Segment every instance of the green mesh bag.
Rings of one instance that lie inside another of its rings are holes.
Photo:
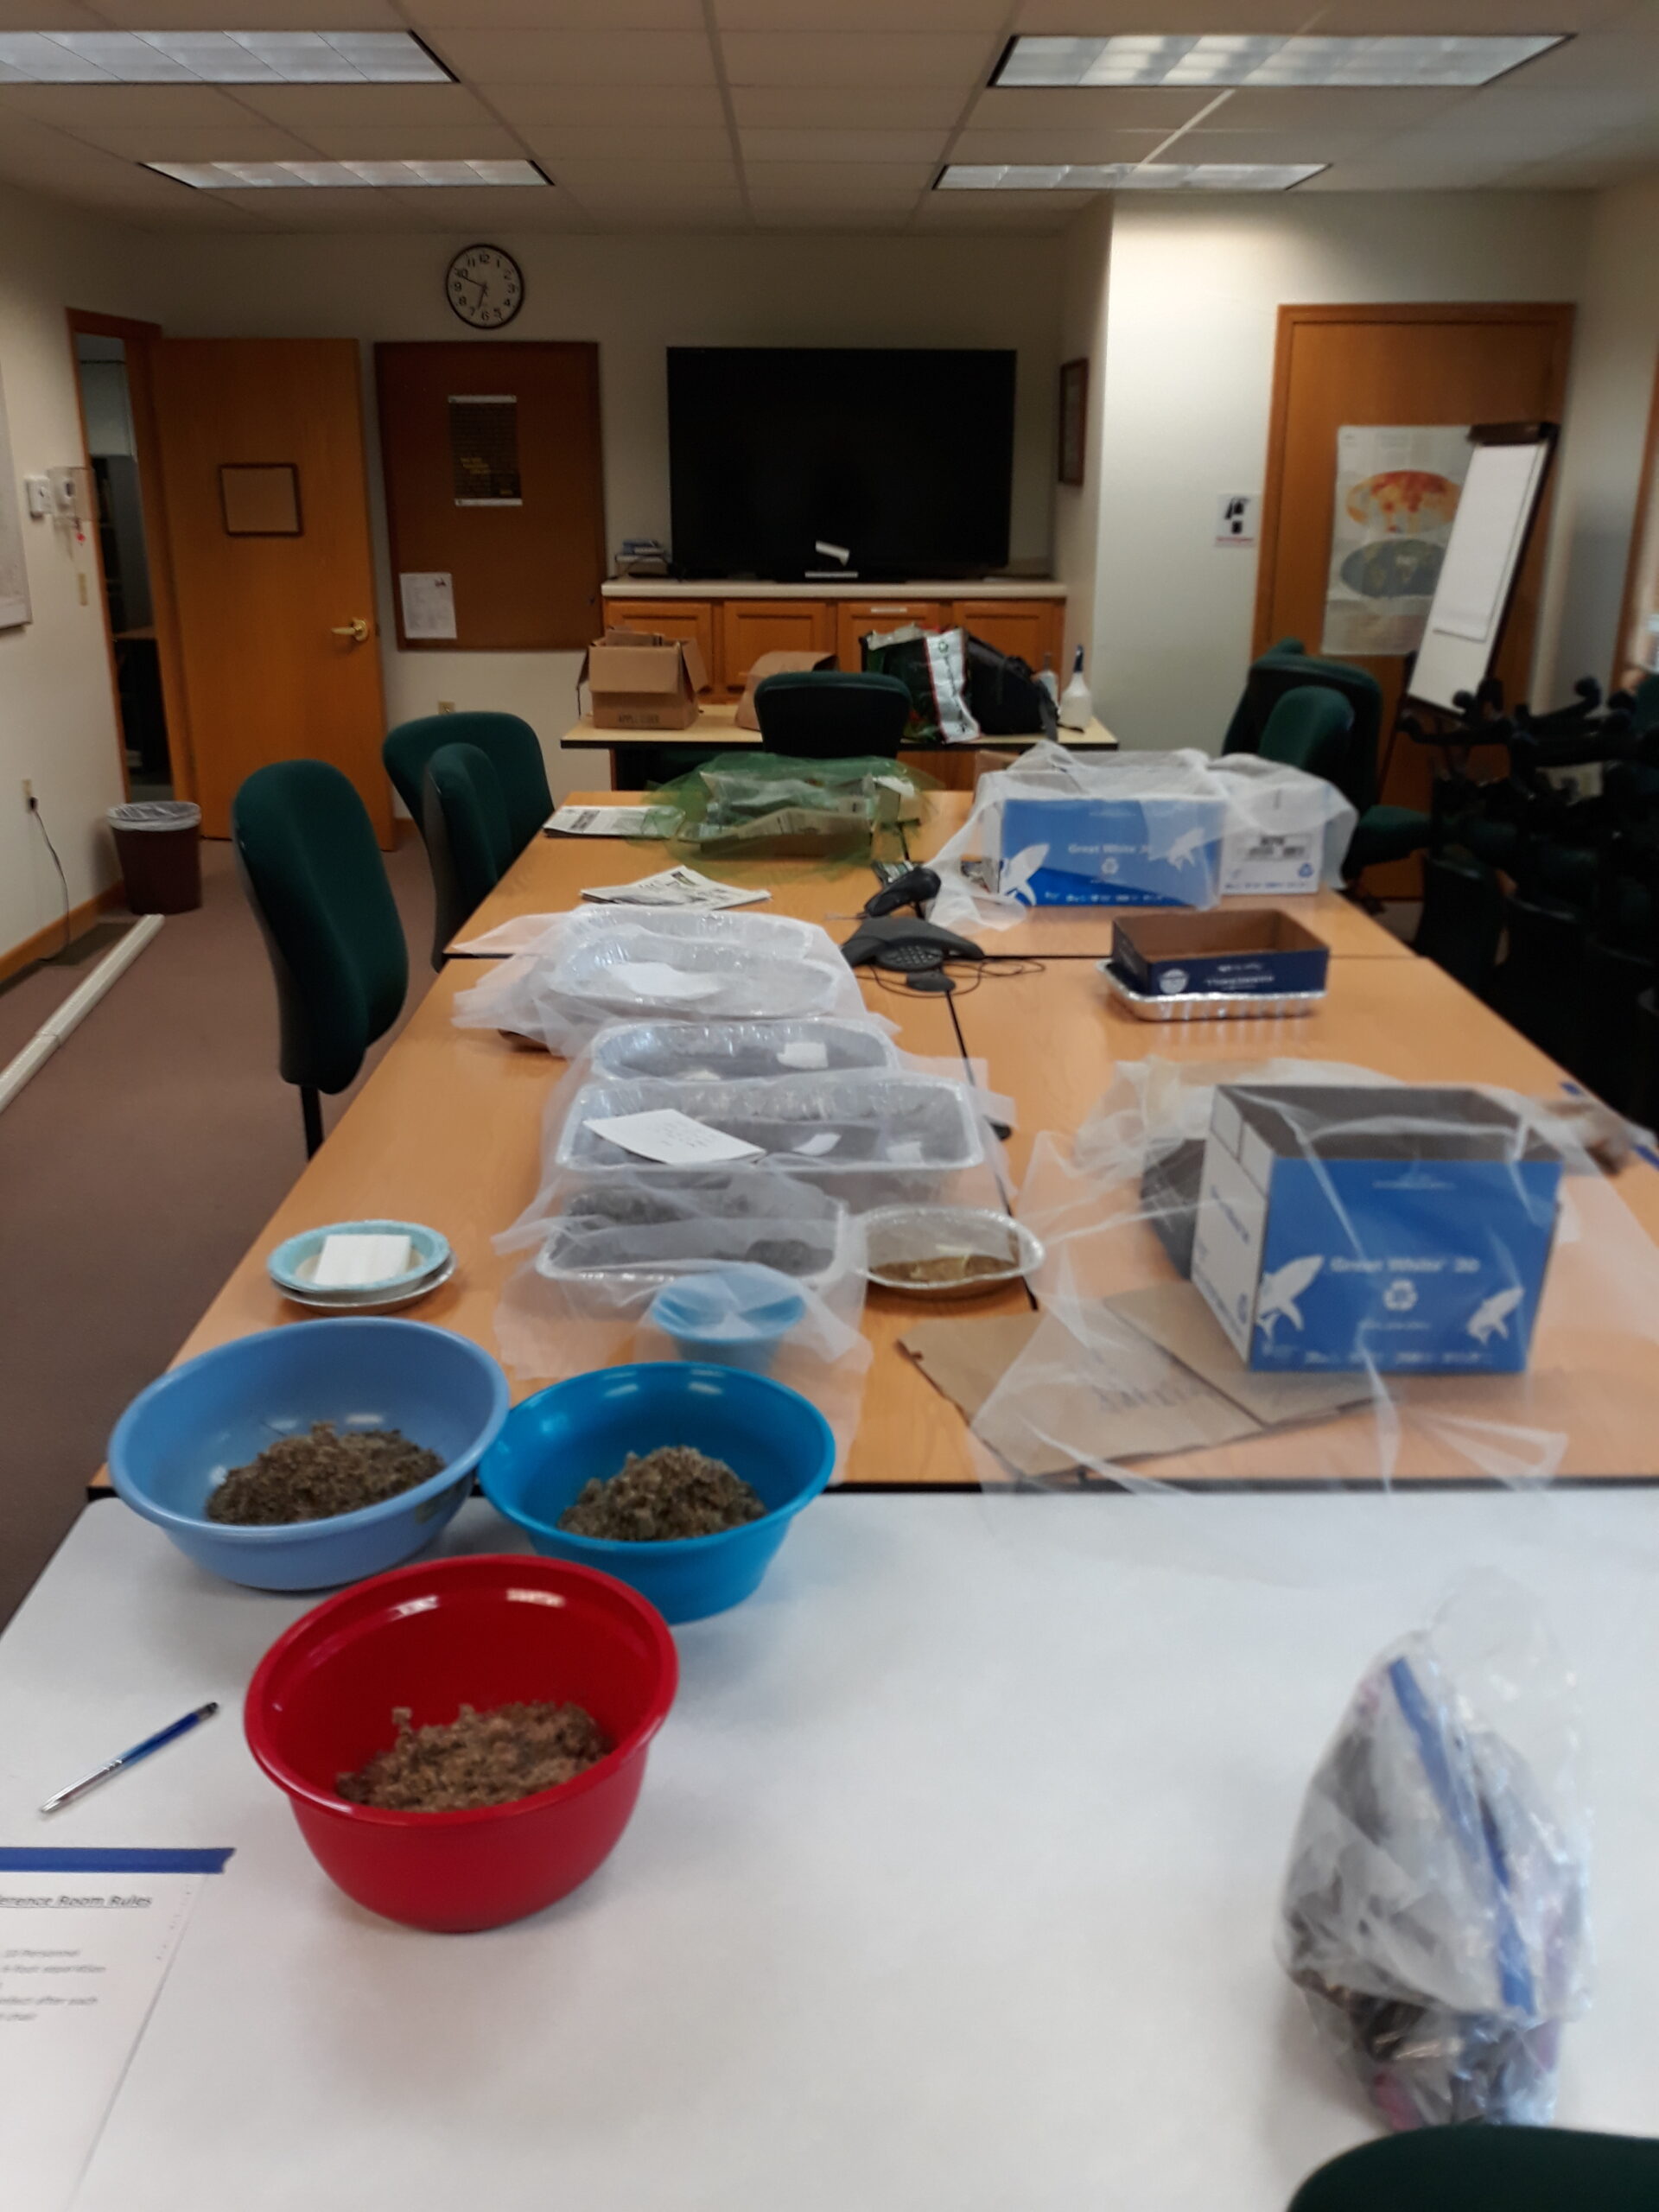
[[[674,809],[679,820],[669,840],[671,850],[683,859],[817,859],[827,861],[904,858],[903,824],[920,819],[922,793],[934,787],[931,779],[891,759],[877,756],[814,760],[751,751],[721,754],[653,792],[653,805]]]

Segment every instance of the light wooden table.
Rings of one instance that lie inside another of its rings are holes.
[[[567,1064],[486,1032],[454,1027],[454,998],[490,972],[486,963],[451,962],[181,1348],[181,1359],[246,1333],[308,1317],[277,1294],[265,1273],[265,1256],[284,1237],[334,1220],[373,1217],[416,1219],[441,1230],[456,1251],[454,1279],[410,1312],[410,1317],[455,1331],[495,1351],[494,1315],[500,1287],[524,1256],[496,1255],[490,1240],[514,1220],[538,1189],[543,1108]],[[925,1307],[891,1294],[871,1293],[863,1325],[876,1353],[845,1478],[854,1484],[949,1484],[972,1480],[963,1425],[895,1344]],[[960,1065],[956,1032],[946,1003],[868,986],[871,1007],[897,1020],[904,1050]],[[975,1312],[1028,1312],[1027,1294],[1019,1288],[975,1302]],[[541,1386],[529,1380],[515,1385],[516,1398]]]
[[[612,785],[620,790],[627,779],[629,757],[672,748],[716,747],[729,750],[760,747],[760,731],[739,728],[736,702],[700,704],[696,722],[684,728],[638,731],[597,728],[589,715],[583,715],[560,736],[562,748],[601,750],[610,753]],[[1041,732],[1027,735],[984,737],[969,745],[926,747],[901,752],[900,759],[949,784],[980,751],[1022,751],[1044,741]],[[1096,717],[1084,732],[1064,731],[1061,740],[1070,749],[1092,753],[1116,751],[1119,741]]]
[[[1328,1004],[1306,1018],[1159,1025],[1141,1023],[1110,1002],[1090,967],[1058,961],[1040,975],[986,982],[953,1001],[967,1051],[985,1064],[989,1086],[1017,1096],[1020,1124],[1008,1150],[1015,1175],[1024,1178],[1039,1131],[1070,1136],[1106,1091],[1120,1063],[1155,1056],[1182,1062],[1249,1064],[1278,1057],[1347,1063],[1409,1083],[1489,1084],[1552,1102],[1569,1088],[1559,1067],[1432,963],[1360,959],[1334,963]],[[1397,1402],[1487,1426],[1495,1452],[1505,1427],[1567,1436],[1561,1472],[1587,1478],[1659,1478],[1659,1344],[1626,1332],[1659,1311],[1659,1172],[1638,1159],[1617,1179],[1571,1178],[1577,1238],[1559,1237],[1528,1376],[1391,1379]],[[1143,1472],[1173,1480],[1372,1479],[1377,1472],[1376,1425],[1370,1414],[1145,1464]],[[1078,1288],[1102,1297],[1172,1274],[1151,1233],[1135,1230],[1071,1243]],[[1408,1419],[1396,1471],[1401,1478],[1468,1478],[1467,1452]]]

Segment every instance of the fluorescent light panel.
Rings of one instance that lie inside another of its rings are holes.
[[[274,84],[454,81],[417,38],[405,31],[66,31],[0,33],[0,82],[100,84],[111,83],[188,82]]]
[[[1188,164],[1150,162],[1139,164],[1047,165],[994,165],[952,164],[944,170],[935,188],[945,190],[1115,190],[1277,191],[1288,189],[1320,172],[1326,164]]]
[[[275,188],[548,187],[550,181],[531,161],[507,160],[415,160],[349,162],[318,161],[276,162],[149,162],[142,165],[197,189],[237,189]]]
[[[1482,85],[1564,41],[1564,35],[1439,36],[1423,35],[1338,36],[1135,34],[1108,36],[1018,36],[1012,41],[992,81],[1000,86],[1056,87],[1130,86],[1294,88],[1315,86],[1471,86]]]

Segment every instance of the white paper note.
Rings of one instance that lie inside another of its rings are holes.
[[[0,1863],[105,1860],[104,1871],[0,1871],[0,2164],[5,2201],[32,2212],[67,2212],[166,1975],[206,1873],[107,1871],[119,1854],[0,1853]],[[135,1861],[176,1859],[189,1862],[227,1854],[130,1853]]]
[[[721,977],[677,969],[664,962],[621,962],[609,970],[606,980],[612,988],[620,983],[637,995],[643,1005],[657,1002],[693,1002],[717,995],[721,987]]]
[[[584,1125],[600,1136],[641,1157],[671,1166],[716,1164],[760,1157],[763,1148],[712,1128],[671,1108],[622,1116],[591,1119]]]
[[[581,894],[583,899],[601,903],[645,906],[695,911],[718,911],[755,904],[767,899],[771,894],[766,888],[746,890],[716,881],[686,866],[675,866],[627,885],[585,888]]]
[[[407,639],[454,640],[457,635],[452,573],[447,572],[401,572],[398,577],[404,634]]]
[[[621,806],[560,806],[543,826],[546,833],[561,836],[654,838],[671,836],[679,819],[678,809],[658,805],[639,804]]]
[[[319,1288],[356,1287],[390,1281],[408,1272],[414,1263],[412,1241],[405,1235],[365,1232],[342,1232],[327,1235],[314,1264],[311,1281]]]

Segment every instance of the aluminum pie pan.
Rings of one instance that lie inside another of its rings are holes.
[[[1095,963],[1109,995],[1135,1018],[1147,1022],[1170,1023],[1217,1020],[1283,1018],[1312,1014],[1326,1001],[1328,990],[1301,993],[1265,994],[1234,993],[1144,994],[1134,989],[1108,958]]]
[[[873,1287],[925,1301],[955,1301],[988,1294],[1020,1281],[1040,1268],[1046,1254],[1041,1243],[1028,1229],[1004,1213],[978,1207],[897,1205],[874,1210],[861,1217],[866,1243],[865,1277]],[[875,1257],[883,1246],[914,1244],[913,1258],[943,1256],[953,1249],[982,1249],[994,1238],[1008,1246],[1008,1264],[999,1271],[955,1281],[927,1284],[902,1280],[884,1271],[896,1255]]]

